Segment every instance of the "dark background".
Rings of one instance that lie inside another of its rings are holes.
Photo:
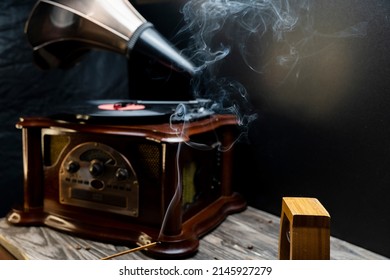
[[[236,145],[238,151],[235,163],[235,188],[245,195],[250,205],[280,216],[281,197],[286,196],[316,196],[332,215],[331,235],[390,257],[390,218],[390,111],[390,55],[388,50],[390,41],[390,3],[384,0],[363,1],[359,0],[317,2],[311,10],[311,35],[303,46],[299,44],[308,34],[303,32],[294,34],[288,41],[296,47],[300,56],[288,69],[271,62],[286,52],[270,37],[264,37],[260,42],[262,49],[259,59],[266,66],[261,73],[251,71],[233,48],[230,56],[224,61],[219,74],[240,81],[245,87],[258,117],[247,125],[248,137]],[[115,54],[95,51],[87,55],[81,63],[72,69],[43,71],[33,65],[31,50],[23,34],[24,23],[35,1],[27,0],[1,1],[0,8],[0,177],[0,216],[5,215],[14,202],[20,200],[22,193],[21,133],[14,127],[20,116],[45,115],[65,101],[78,101],[97,98],[141,98],[174,99],[182,93],[188,94],[188,81],[176,76],[157,75],[162,70],[142,56],[133,55],[128,66],[125,58]],[[169,39],[176,40],[175,34],[183,23],[180,10],[185,1],[138,1],[134,6]]]

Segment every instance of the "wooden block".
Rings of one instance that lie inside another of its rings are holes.
[[[330,259],[330,216],[328,212],[316,198],[294,197],[284,197],[282,201],[282,207],[280,227],[279,238],[279,259],[283,260],[287,259],[296,260],[323,260]]]

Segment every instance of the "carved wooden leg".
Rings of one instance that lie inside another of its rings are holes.
[[[303,260],[323,260],[330,259],[330,215],[318,200],[314,198],[288,197],[284,197],[282,201],[282,207],[279,238],[279,259],[284,260],[288,259]]]

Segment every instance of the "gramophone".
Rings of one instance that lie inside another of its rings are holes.
[[[230,214],[244,209],[246,204],[243,198],[232,190],[231,179],[232,175],[233,147],[237,131],[237,123],[234,115],[215,113],[212,100],[197,99],[182,101],[98,100],[67,106],[64,110],[50,116],[22,118],[16,126],[22,130],[24,170],[24,198],[22,207],[12,209],[7,218],[8,222],[15,225],[43,225],[80,236],[113,243],[144,246],[155,242],[156,246],[150,247],[145,252],[156,257],[184,257],[196,252],[199,245],[199,238],[217,226]],[[26,25],[26,34],[33,48],[36,63],[44,69],[73,66],[88,50],[95,48],[116,52],[128,56],[136,50],[185,75],[196,75],[196,67],[173,46],[125,0],[92,0],[84,1],[62,0],[41,0],[35,5]]]

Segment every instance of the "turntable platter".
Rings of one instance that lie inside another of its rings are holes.
[[[131,124],[138,123],[161,123],[169,120],[174,122],[181,121],[192,121],[207,117],[215,113],[210,108],[212,101],[205,99],[197,99],[189,101],[151,101],[129,100],[91,100],[81,104],[66,105],[61,108],[58,113],[51,115],[51,119],[73,122],[102,123],[121,124],[127,123]],[[179,108],[186,108],[178,112]]]

